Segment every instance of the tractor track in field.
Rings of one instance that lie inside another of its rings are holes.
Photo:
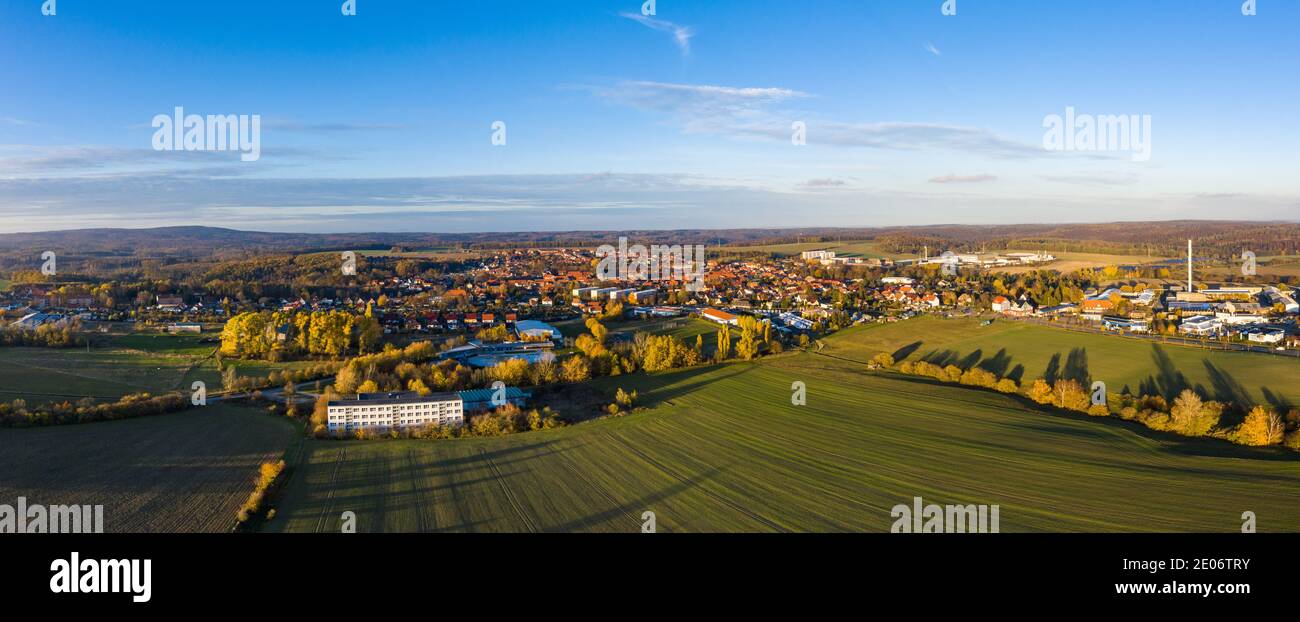
[[[871,465],[854,457],[790,438],[757,434],[752,437],[756,440],[763,439],[773,443],[778,442],[801,449],[810,453],[819,453],[847,463],[869,469]],[[814,488],[820,493],[858,507],[872,511],[888,511],[887,507],[878,507],[855,498],[830,490],[820,486]],[[680,436],[701,439],[699,435],[688,432],[669,420],[663,424]],[[773,459],[785,462],[798,462],[791,459],[774,455],[770,453],[766,454]]]
[[[346,447],[342,447],[338,458],[335,463],[335,467],[332,473],[330,481],[327,488],[327,494],[321,514],[315,529],[315,533],[323,533],[329,513],[331,508],[335,490],[334,489],[342,463],[346,460]]]
[[[514,494],[506,484],[504,477],[495,463],[487,453],[487,452],[480,448],[479,451],[480,456],[484,459],[517,516],[525,525],[530,533],[536,533],[540,531],[535,523],[523,510],[522,506]]]
[[[417,462],[415,458],[415,453],[413,449],[408,449],[406,454],[407,468],[413,474],[411,481],[411,488],[415,503],[417,523],[419,532],[424,533],[431,531],[426,523],[425,514],[425,503],[424,496],[420,490],[419,479],[414,475],[419,473]],[[434,522],[434,529],[436,529],[436,516]],[[437,505],[428,507],[436,508]],[[436,493],[434,493],[435,499],[436,504]]]
[[[562,454],[557,455],[560,463],[581,482],[593,490],[611,504],[613,508],[618,508],[622,505],[602,487],[593,482],[573,464],[571,460]],[[633,519],[634,524],[637,522],[635,512],[629,509],[626,514]],[[583,519],[584,525],[590,526],[586,519]]]
[[[701,486],[692,487],[707,496],[729,507],[778,532],[789,534],[790,530],[773,521],[754,512]],[[690,485],[689,480],[678,473],[652,458],[623,439],[607,433],[607,436],[662,472],[677,480],[683,484]]]

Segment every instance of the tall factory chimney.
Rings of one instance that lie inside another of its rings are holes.
[[[1192,281],[1193,279],[1193,254],[1192,241],[1190,238],[1188,241],[1187,266],[1187,291],[1192,293],[1193,285]]]

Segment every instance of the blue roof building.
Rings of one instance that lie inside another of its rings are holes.
[[[464,412],[480,412],[490,410],[506,404],[512,404],[522,408],[527,405],[527,400],[531,397],[530,393],[515,387],[506,387],[500,390],[489,388],[460,391],[459,395],[463,402]],[[503,392],[504,402],[493,404],[493,397],[499,391]]]

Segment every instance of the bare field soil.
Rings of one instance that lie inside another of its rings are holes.
[[[230,530],[240,506],[248,497],[261,462],[279,459],[295,436],[295,427],[289,421],[246,408],[224,405],[215,405],[174,414],[109,422],[26,429],[0,429],[0,503],[13,505],[21,495],[31,504],[104,505],[104,532],[220,532]]]

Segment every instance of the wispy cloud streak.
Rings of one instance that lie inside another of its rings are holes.
[[[649,28],[667,33],[671,36],[683,55],[690,54],[690,41],[696,35],[692,27],[680,25],[672,22],[630,12],[621,12],[620,16],[637,22]]]

